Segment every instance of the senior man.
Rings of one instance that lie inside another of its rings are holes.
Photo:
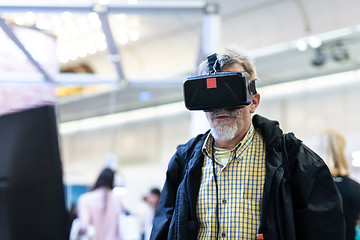
[[[272,121],[259,115],[253,115],[260,102],[260,94],[256,92],[254,83],[257,78],[254,63],[245,53],[235,48],[229,48],[219,55],[212,55],[199,66],[201,76],[188,81],[189,86],[184,85],[185,99],[188,108],[204,110],[211,129],[207,132],[198,136],[179,146],[169,163],[164,185],[154,221],[151,239],[236,239],[307,240],[330,239],[337,240],[344,239],[345,229],[341,198],[328,169],[322,159],[291,133],[284,134],[277,121]],[[235,80],[241,82],[243,87],[237,89]],[[235,101],[229,100],[228,96],[234,96]],[[249,79],[245,77],[248,73]]]

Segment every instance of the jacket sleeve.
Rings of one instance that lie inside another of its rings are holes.
[[[160,200],[158,205],[153,223],[153,226],[150,239],[153,240],[167,239],[168,235],[169,227],[171,219],[172,218],[175,206],[177,190],[180,183],[183,177],[184,164],[185,163],[181,161],[177,151],[172,158],[169,163],[168,168],[166,174],[166,180],[161,193]]]
[[[340,240],[345,238],[345,224],[342,209],[342,200],[330,172],[322,159],[310,149],[302,143],[299,147],[294,147],[290,142],[288,150],[290,156],[295,156],[294,160],[290,158],[292,174],[291,180],[293,200],[295,228],[296,230],[296,239],[305,239],[309,240],[326,239]]]

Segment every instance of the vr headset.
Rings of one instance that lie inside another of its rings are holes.
[[[199,110],[210,111],[221,108],[238,108],[245,105],[249,105],[252,101],[252,95],[257,93],[256,90],[255,81],[250,79],[250,74],[239,72],[220,72],[220,66],[217,60],[216,54],[212,54],[208,59],[210,74],[187,78],[183,84],[184,99],[186,108],[190,110]]]

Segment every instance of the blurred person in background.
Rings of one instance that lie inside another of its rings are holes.
[[[343,208],[346,226],[346,240],[355,240],[355,228],[359,219],[360,215],[360,184],[349,177],[349,171],[347,158],[345,152],[346,142],[344,136],[338,132],[331,129],[329,129],[322,132],[321,137],[321,141],[322,149],[321,154],[324,160],[327,164],[329,168],[338,189],[342,197],[343,203]]]
[[[150,238],[151,231],[153,226],[153,221],[155,214],[160,198],[161,193],[159,189],[157,188],[152,188],[149,193],[145,196],[145,200],[148,205],[150,206],[150,210],[147,215],[145,219],[144,236],[144,240],[149,240]]]
[[[78,215],[77,212],[77,208],[75,203],[72,203],[68,214],[69,216],[69,233],[71,232],[71,228],[74,220],[77,219]]]
[[[101,172],[96,181],[91,191],[81,195],[78,200],[78,215],[80,223],[80,233],[90,235],[86,233],[91,225],[95,228],[95,235],[97,240],[121,240],[119,228],[119,215],[122,210],[122,206],[120,201],[113,193],[115,172],[108,168],[104,168]]]
[[[230,239],[252,240],[257,239],[282,240],[316,240],[320,239],[343,240],[345,235],[345,226],[342,210],[341,198],[327,166],[323,160],[291,133],[284,134],[277,121],[273,121],[259,115],[252,116],[260,102],[260,94],[256,92],[254,82],[257,78],[254,64],[247,54],[236,48],[227,48],[219,55],[213,54],[199,66],[199,71],[205,83],[202,88],[214,90],[219,94],[223,93],[217,86],[223,78],[219,75],[230,74],[240,76],[237,80],[249,85],[244,91],[248,97],[246,103],[229,107],[216,107],[218,102],[204,111],[210,125],[210,130],[177,147],[177,151],[170,160],[166,174],[166,178],[153,224],[151,239],[179,239],[183,240]],[[248,81],[243,75],[250,75]],[[218,71],[227,73],[214,74]],[[206,95],[201,100],[207,100]],[[219,99],[225,96],[219,95]]]

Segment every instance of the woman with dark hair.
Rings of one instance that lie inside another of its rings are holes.
[[[110,189],[112,189],[114,186],[114,180],[115,172],[112,170],[108,168],[105,168],[100,174],[93,187],[92,190],[94,190],[100,187],[104,187]]]
[[[85,234],[91,225],[95,228],[95,235],[97,240],[118,240],[120,239],[118,227],[118,217],[121,210],[122,210],[121,203],[117,200],[112,191],[114,184],[114,180],[115,172],[107,168],[102,170],[91,191],[80,196],[78,202],[78,212],[81,228],[81,232]]]

